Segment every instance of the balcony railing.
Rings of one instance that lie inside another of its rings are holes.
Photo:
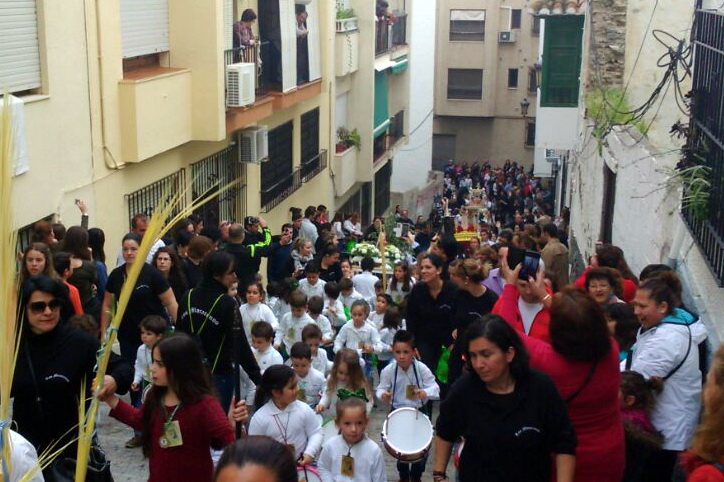
[[[375,54],[378,56],[397,46],[406,45],[406,27],[407,13],[401,13],[389,18],[385,17],[377,20],[376,25],[375,48]]]
[[[397,142],[404,137],[404,110],[400,110],[391,120],[389,134],[389,147],[391,147]]]
[[[289,175],[270,187],[261,191],[261,198],[262,212],[268,213],[301,187],[302,183],[301,172],[300,168],[297,168]]]
[[[722,86],[721,73],[724,69],[724,14],[718,12],[703,10],[700,3],[695,13],[695,21],[693,30],[694,58],[692,89],[694,93],[688,142],[686,148],[687,160],[690,165],[703,164],[711,169],[707,176],[710,182],[708,205],[702,210],[695,210],[690,203],[682,207],[682,214],[720,286],[724,286],[724,90]],[[685,189],[684,196],[688,194]]]
[[[375,54],[380,55],[388,51],[391,47],[390,40],[390,23],[387,18],[377,19],[376,25],[375,48]]]
[[[314,157],[307,162],[302,164],[300,168],[302,181],[304,183],[308,182],[327,167],[327,150],[321,150],[318,155]]]
[[[225,66],[235,63],[253,63],[256,65],[255,86],[256,99],[262,98],[267,95],[270,90],[268,83],[263,80],[263,73],[265,53],[269,44],[269,41],[263,41],[251,46],[241,47],[233,49],[225,50],[224,55]]]

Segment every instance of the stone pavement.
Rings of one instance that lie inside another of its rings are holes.
[[[124,447],[125,442],[132,436],[132,429],[109,417],[107,405],[103,405],[98,429],[101,443],[112,463],[112,472],[116,482],[142,482],[147,480],[148,475],[147,462],[143,457],[140,448],[128,449]],[[381,430],[387,411],[381,407],[377,407],[372,411],[368,432],[369,437],[379,444],[385,458],[389,482],[398,481],[398,476],[394,458],[389,455],[381,444],[380,437]],[[434,447],[428,459],[427,468],[422,481],[432,481],[432,463],[434,455]],[[449,468],[447,473],[453,481],[453,469]],[[435,405],[435,413],[437,413],[438,404]]]

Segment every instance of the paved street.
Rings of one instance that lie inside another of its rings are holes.
[[[125,442],[132,436],[132,429],[108,417],[108,409],[104,404],[99,425],[99,431],[102,445],[112,462],[112,472],[116,482],[141,482],[146,480],[148,475],[147,462],[143,457],[140,448],[128,449],[124,447]],[[395,466],[395,460],[385,450],[380,441],[380,434],[386,411],[378,407],[373,410],[368,431],[369,436],[379,444],[385,457],[387,469],[388,481],[397,481],[398,476]],[[433,455],[428,458],[427,469],[423,477],[423,481],[432,481],[431,471]],[[448,475],[451,475],[452,469],[448,469]]]

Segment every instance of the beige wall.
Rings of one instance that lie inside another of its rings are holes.
[[[534,94],[528,92],[528,69],[534,65],[537,59],[539,37],[532,35],[533,16],[527,12],[527,3],[523,0],[501,1],[497,0],[439,0],[437,20],[435,111],[437,115],[490,117],[495,116],[513,116],[520,115],[520,102],[527,97],[531,103],[528,115],[535,116]],[[451,9],[484,9],[486,13],[484,42],[463,41],[449,41]],[[447,77],[449,68],[483,69],[483,100],[447,100]],[[498,31],[508,30],[509,13],[506,7],[522,10],[521,28],[513,30],[516,36],[516,43],[498,43]],[[508,68],[519,68],[517,89],[508,89]]]
[[[511,118],[470,118],[448,117],[436,117],[433,122],[433,129],[436,134],[456,135],[455,150],[455,158],[459,161],[471,162],[488,160],[492,162],[501,164],[507,159],[520,162],[527,166],[533,165],[533,148],[524,146],[526,122],[533,119]]]

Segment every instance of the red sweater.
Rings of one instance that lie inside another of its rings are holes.
[[[628,279],[623,279],[623,300],[627,303],[631,303],[635,297],[637,287],[636,283]],[[574,282],[575,286],[585,291],[585,286],[586,274],[593,268],[589,265],[584,271],[580,277]]]
[[[571,402],[567,402],[570,419],[575,429],[577,438],[575,482],[621,482],[624,473],[625,463],[624,433],[620,413],[619,390],[620,375],[619,366],[619,350],[615,341],[611,339],[611,349],[604,359],[600,360],[590,381],[585,387]],[[550,376],[564,400],[578,390],[583,384],[592,365],[588,362],[577,362],[569,360],[554,350],[551,345],[528,336],[522,336],[531,359],[531,367],[545,373]]]
[[[174,417],[179,422],[184,445],[165,449],[160,447],[159,440],[162,434],[162,426],[165,420],[160,412],[153,415],[150,428],[151,446],[149,457],[149,482],[177,482],[182,481],[211,482],[213,475],[213,468],[210,452],[210,446],[219,449],[234,442],[233,430],[217,399],[210,396],[206,396],[197,403],[179,408]],[[112,417],[138,430],[147,430],[142,424],[141,416],[143,408],[137,409],[120,400],[118,404],[110,413]],[[166,407],[169,415],[175,407]]]
[[[506,284],[500,296],[494,306],[491,313],[499,315],[518,331],[523,332],[523,323],[520,311],[518,305],[519,295],[516,285]],[[550,314],[544,307],[535,317],[528,335],[534,338],[549,342],[549,334]]]
[[[724,473],[712,464],[708,463],[691,451],[687,451],[680,455],[681,464],[688,475],[687,482],[724,482]],[[720,463],[724,463],[724,459],[722,459]]]

